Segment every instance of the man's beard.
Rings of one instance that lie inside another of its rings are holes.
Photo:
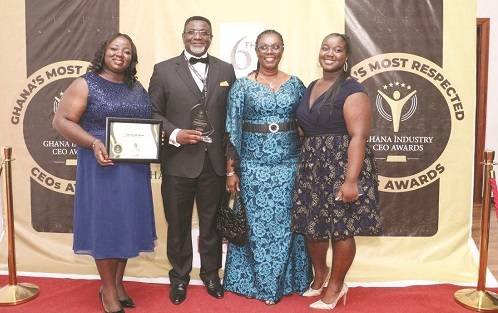
[[[195,46],[190,45],[190,50],[194,53],[192,54],[200,55],[204,54],[206,50],[206,46],[201,47]]]

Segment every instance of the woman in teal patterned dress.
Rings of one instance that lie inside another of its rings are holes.
[[[243,202],[246,208],[250,231],[248,243],[243,246],[229,245],[225,267],[224,288],[228,291],[265,301],[269,305],[279,301],[282,296],[294,293],[303,293],[308,287],[311,280],[311,265],[306,251],[304,236],[291,232],[291,201],[298,156],[298,138],[295,121],[295,110],[305,89],[303,83],[297,78],[278,70],[278,65],[283,53],[283,43],[282,36],[274,30],[268,30],[261,33],[256,40],[256,51],[258,58],[258,68],[248,76],[237,80],[230,91],[227,124],[227,131],[229,135],[229,154],[227,164],[227,188],[231,193],[240,188]]]

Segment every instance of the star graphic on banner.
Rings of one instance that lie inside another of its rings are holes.
[[[391,81],[393,82],[386,81],[381,87],[382,89],[387,90],[391,88],[397,89],[401,91],[402,88],[406,88],[407,90],[411,90],[412,88],[412,86],[402,81]]]

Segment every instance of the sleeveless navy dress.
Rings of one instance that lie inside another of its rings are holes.
[[[112,166],[102,167],[97,163],[92,149],[78,146],[76,186],[74,212],[74,236],[73,249],[76,254],[87,254],[92,256],[96,259],[115,258],[128,258],[136,256],[143,251],[153,251],[156,237],[151,187],[150,176],[150,168],[148,164],[116,163]],[[81,127],[94,136],[105,142],[106,117],[151,118],[151,105],[147,93],[140,83],[136,82],[131,90],[125,83],[113,83],[90,71],[82,77],[87,81],[89,92],[87,103],[87,108],[80,121]]]
[[[348,160],[348,151],[350,139],[343,114],[343,109],[346,98],[354,93],[365,92],[364,87],[354,79],[346,79],[337,93],[334,103],[331,107],[326,98],[325,93],[320,96],[310,108],[310,98],[311,90],[316,81],[312,82],[306,91],[297,109],[297,120],[305,135],[301,148],[294,191],[293,202],[292,229],[297,233],[304,234],[307,238],[315,240],[341,240],[358,235],[375,235],[381,232],[380,217],[378,210],[378,192],[377,169],[373,152],[367,143],[361,171],[358,179],[361,196],[354,202],[348,204],[334,198],[345,178]]]

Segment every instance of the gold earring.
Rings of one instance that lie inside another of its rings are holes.
[[[347,60],[344,64],[343,68],[344,72],[347,72],[348,67]]]

